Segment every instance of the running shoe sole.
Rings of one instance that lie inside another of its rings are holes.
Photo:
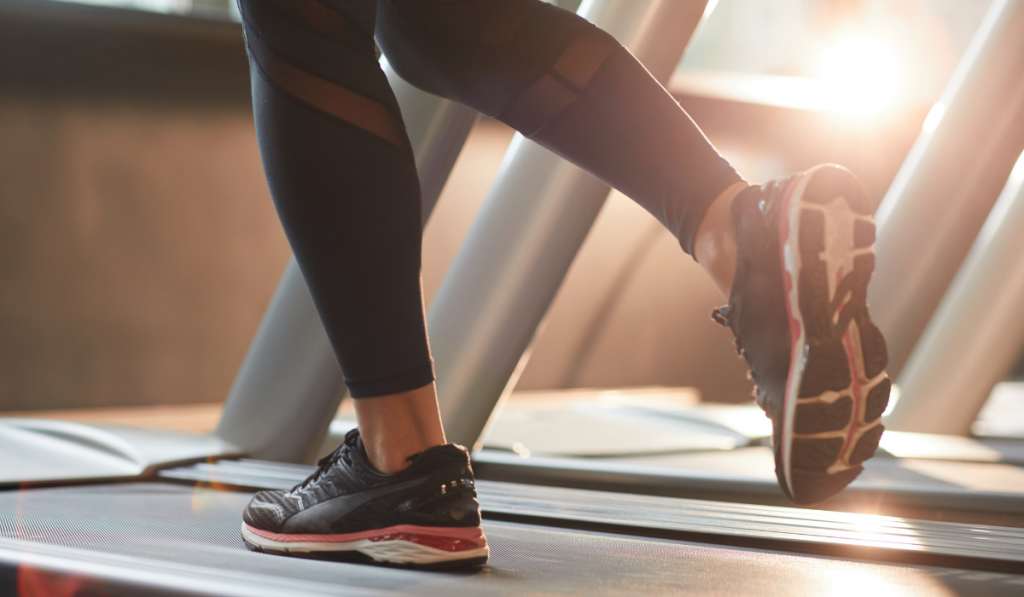
[[[887,405],[891,384],[884,370],[888,360],[884,339],[863,308],[842,329],[838,329],[843,308],[856,296],[861,305],[874,267],[873,245],[875,234],[871,205],[862,183],[849,171],[834,165],[820,165],[804,173],[785,191],[779,235],[785,297],[791,337],[792,350],[785,392],[781,425],[775,425],[776,465],[782,488],[796,504],[815,504],[839,492],[862,471],[862,462],[874,455],[883,431],[881,416]]]
[[[490,553],[482,527],[455,528],[402,525],[362,532],[330,535],[312,534],[282,534],[257,529],[243,522],[241,529],[242,539],[250,550],[271,554],[343,561],[373,562],[424,569],[447,569],[480,566],[487,562]]]

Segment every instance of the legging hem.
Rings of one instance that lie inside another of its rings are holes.
[[[434,381],[433,363],[427,363],[409,372],[387,378],[362,381],[345,380],[350,396],[355,399],[370,399],[380,396],[413,390],[427,385]]]
[[[727,189],[733,185],[744,180],[733,168],[723,168],[721,172],[690,197],[687,204],[688,216],[677,233],[677,239],[682,249],[696,261],[694,246],[698,230],[708,210],[714,201]]]

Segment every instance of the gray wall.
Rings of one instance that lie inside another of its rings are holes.
[[[238,25],[46,2],[0,0],[0,410],[222,401],[289,255],[266,188],[256,147],[249,104],[247,67]]]
[[[242,111],[165,109],[143,106],[28,101],[23,98],[0,98],[0,408],[17,410],[78,406],[204,402],[223,399],[289,253],[266,190],[250,115]]]

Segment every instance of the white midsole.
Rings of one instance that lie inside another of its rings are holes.
[[[471,559],[489,556],[489,547],[453,552],[443,550],[409,541],[400,540],[374,541],[367,539],[345,542],[285,542],[269,539],[251,532],[243,522],[241,529],[242,536],[249,543],[264,548],[291,553],[337,552],[356,551],[371,557],[376,561],[407,564],[429,564]]]
[[[793,286],[787,297],[789,304],[789,314],[798,323],[798,336],[793,342],[791,349],[791,365],[787,380],[786,393],[784,397],[783,428],[782,432],[783,472],[789,494],[795,495],[791,471],[793,428],[800,384],[802,378],[805,362],[801,353],[806,342],[806,331],[799,303],[799,278],[802,262],[799,244],[800,201],[813,174],[813,169],[801,176],[790,198],[790,202],[796,202],[796,209],[791,205],[788,213],[789,221],[789,231],[783,245],[783,266],[789,274]]]

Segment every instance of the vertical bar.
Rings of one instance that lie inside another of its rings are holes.
[[[434,299],[428,317],[442,417],[449,441],[474,447],[503,397],[510,393],[526,360],[527,348],[610,190],[606,184],[519,135],[515,136],[493,187]],[[613,35],[636,55],[659,80],[666,83],[708,7],[707,0],[586,0],[578,12]]]
[[[876,244],[877,265],[869,295],[873,318],[887,337],[892,377],[896,378],[972,244],[1000,192],[1024,143],[1024,0],[995,0],[942,96],[929,115],[921,133],[877,212],[878,237]]]
[[[1024,198],[1024,154],[1021,154],[1001,194],[950,288],[911,355],[899,379],[900,397],[885,424],[893,430],[966,435],[996,383],[1004,378],[1024,347]]]
[[[314,458],[344,395],[343,377],[298,266],[293,257],[289,262],[228,395],[216,434],[238,446],[252,457],[287,462],[308,462]],[[398,99],[413,148],[420,177],[423,220],[424,226],[478,115],[473,110],[418,90],[398,77],[385,63],[384,68]]]

